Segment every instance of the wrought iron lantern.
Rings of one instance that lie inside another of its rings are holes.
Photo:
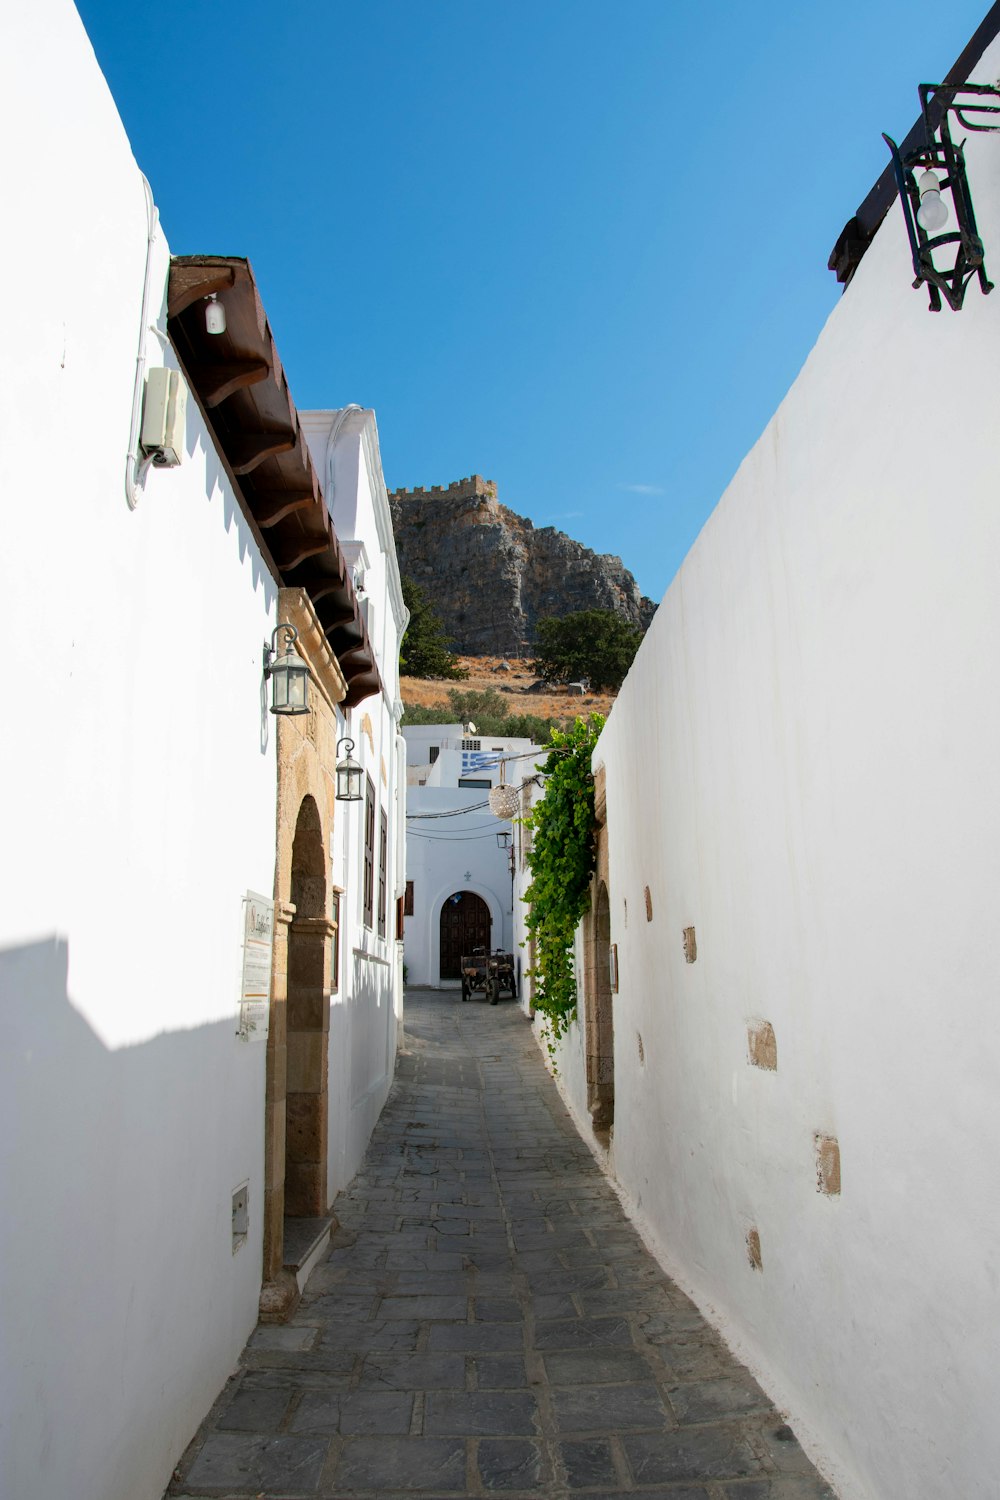
[[[512,839],[512,833],[506,830],[497,831],[496,838],[498,847],[502,849],[507,849],[511,847]]]
[[[942,296],[954,311],[961,310],[967,286],[975,276],[984,295],[994,289],[986,274],[983,244],[977,228],[964,159],[964,141],[958,145],[952,139],[948,116],[952,114],[967,131],[981,133],[1000,131],[1000,123],[990,123],[986,117],[1000,115],[1000,104],[984,102],[988,98],[1000,101],[1000,87],[963,83],[955,85],[925,84],[919,85],[924,141],[913,149],[903,151],[890,136],[882,133],[890,151],[911,251],[915,288],[927,284],[931,311],[940,311]],[[953,263],[940,265],[941,251],[946,262],[953,252]],[[946,228],[954,214],[954,228]]]
[[[362,800],[362,791],[363,769],[352,757],[355,746],[352,739],[345,737],[337,743],[337,753],[339,757],[341,746],[346,746],[346,759],[338,761],[335,769],[336,783],[335,800],[347,802],[358,802]]]
[[[298,636],[297,630],[291,625],[284,623],[278,625],[272,633],[271,644],[264,643],[263,670],[265,679],[270,679],[272,684],[271,712],[277,715],[297,715],[309,713],[308,692],[309,668],[293,648]],[[283,631],[285,637],[283,653],[278,655],[277,637]]]

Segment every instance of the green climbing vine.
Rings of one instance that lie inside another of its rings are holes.
[[[530,906],[526,926],[535,946],[533,966],[528,972],[534,979],[534,1006],[545,1018],[549,1052],[576,1014],[577,992],[574,959],[575,929],[589,906],[591,880],[596,860],[594,790],[590,758],[605,720],[600,714],[578,719],[568,732],[552,731],[547,759],[542,769],[546,777],[544,796],[523,821],[532,831],[532,847],[527,856],[532,878],[523,900]]]

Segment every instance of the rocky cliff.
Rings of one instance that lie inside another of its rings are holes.
[[[537,620],[595,608],[609,609],[646,628],[656,606],[641,594],[633,577],[617,556],[596,554],[553,527],[535,528],[531,522],[498,503],[495,483],[476,475],[445,487],[394,491],[389,496],[400,572],[420,585],[433,601],[455,650],[463,655],[530,655]]]

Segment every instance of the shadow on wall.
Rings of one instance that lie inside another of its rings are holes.
[[[328,1181],[330,1202],[357,1172],[390,1087],[395,1064],[396,1029],[391,990],[392,968],[350,952],[347,956],[351,977],[345,996],[343,972],[340,993],[330,1007],[329,1080],[331,1154]]]
[[[352,990],[349,1009],[349,1024],[351,1035],[351,1085],[355,1102],[383,1083],[392,1063],[387,1051],[395,1026],[390,1026],[391,1010],[391,970],[387,965],[353,954]]]
[[[0,951],[0,1122],[3,1223],[0,1241],[0,1346],[5,1351],[4,1418],[7,1430],[0,1459],[0,1494],[73,1494],[77,1500],[105,1500],[109,1494],[145,1493],[164,1483],[254,1323],[260,1275],[259,1203],[251,1203],[251,1235],[239,1255],[232,1255],[233,1165],[245,1154],[243,1177],[261,1182],[263,1141],[240,1142],[233,1100],[233,1076],[251,1070],[237,1091],[251,1099],[258,1072],[263,1099],[263,1066],[243,1043],[234,1047],[234,1024],[223,1021],[109,1052],[73,1005],[67,991],[69,951],[66,939],[55,937]],[[135,1005],[143,1004],[141,976],[136,976]]]
[[[277,596],[277,585],[261,558],[259,548],[248,523],[236,499],[230,479],[213,441],[206,430],[193,402],[189,401],[187,411],[186,451],[190,460],[196,461],[199,447],[205,454],[206,500],[213,504],[217,492],[221,499],[224,527],[227,532],[235,530],[239,556],[241,563],[249,554],[252,564],[253,588],[264,587],[267,609],[271,609]],[[175,358],[168,360],[171,368],[180,368]]]

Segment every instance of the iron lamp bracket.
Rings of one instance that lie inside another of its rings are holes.
[[[967,287],[975,277],[984,295],[994,290],[985,270],[983,245],[977,226],[966,171],[963,141],[957,144],[951,136],[950,115],[969,133],[1000,133],[1000,86],[971,84],[923,84],[918,87],[924,131],[924,143],[904,154],[893,139],[883,132],[891,156],[910,246],[916,289],[923,283],[928,287],[930,311],[940,311],[943,297],[953,311],[961,310]],[[939,192],[950,194],[955,226],[942,233],[928,232],[921,220],[921,193],[917,174],[940,173]],[[935,255],[942,251],[955,258],[950,265],[935,263]]]

